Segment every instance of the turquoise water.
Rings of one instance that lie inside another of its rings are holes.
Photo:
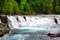
[[[14,30],[10,31],[13,33],[20,34],[40,34],[43,35],[41,34],[46,35],[48,33],[49,33],[50,30],[39,30],[27,29],[23,29],[19,30]]]
[[[54,28],[50,30],[38,30],[26,29],[22,29],[18,30],[18,29],[11,30],[9,34],[4,36],[0,38],[0,40],[40,40],[40,37],[43,37],[39,35],[46,35],[51,32],[54,33],[54,32],[57,33],[54,31],[58,31],[60,29],[58,28]]]
[[[27,36],[28,37],[30,35],[24,35],[16,34],[12,36],[7,36],[0,38],[0,40],[25,40]]]
[[[42,34],[43,35],[47,34],[48,31],[46,30],[33,30],[25,29],[23,30],[14,30],[16,34],[11,35],[7,35],[3,37],[0,38],[0,40],[35,40],[36,36],[40,36]],[[12,33],[14,33],[13,31]],[[37,40],[37,39],[36,38],[36,40]]]
[[[40,37],[42,37],[41,35],[47,35],[49,32],[53,32],[59,29],[59,28],[56,28],[56,29],[51,29],[51,30],[30,30],[30,29],[16,30],[15,29],[11,31],[11,34],[6,35],[0,38],[0,40],[40,40]],[[12,35],[11,35],[12,34]]]
[[[31,35],[25,34],[27,35],[23,34],[25,35],[16,34],[12,36],[7,36],[0,38],[0,40],[37,40],[41,38],[38,38],[42,36],[33,35]]]

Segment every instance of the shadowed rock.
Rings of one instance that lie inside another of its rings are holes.
[[[58,20],[55,18],[54,17],[54,21],[57,25],[58,24]]]
[[[25,20],[26,22],[26,17],[24,15],[23,17]]]
[[[47,37],[48,36],[50,36],[50,38],[60,37],[60,33],[54,34],[48,33]]]
[[[7,16],[0,16],[1,22],[5,24],[7,24]]]
[[[6,15],[2,16],[0,14],[0,17],[2,24],[6,26],[6,27],[10,29],[8,26],[8,20]]]

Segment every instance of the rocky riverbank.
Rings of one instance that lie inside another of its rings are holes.
[[[5,26],[6,25],[0,24],[0,37],[4,36],[5,34],[9,33],[9,29]]]

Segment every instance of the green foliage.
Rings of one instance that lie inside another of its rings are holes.
[[[2,37],[5,33],[4,32],[0,32],[0,37]]]
[[[13,5],[13,13],[18,13],[20,11],[18,5],[19,4],[15,1],[12,1]]]
[[[60,6],[56,6],[56,12],[60,12]]]
[[[4,4],[1,9],[3,14],[11,14],[19,11],[18,5],[16,1],[12,0],[5,0],[4,3]],[[2,1],[2,3],[3,3],[3,2]],[[0,7],[1,7],[1,6],[0,5]]]
[[[11,14],[13,11],[13,4],[11,2],[7,2],[3,8],[2,9],[3,13],[5,13],[5,14],[10,12]]]
[[[46,14],[50,14],[56,12],[54,13],[58,13],[59,12],[60,14],[60,1],[58,0],[0,0],[0,13],[5,14],[17,14],[15,13],[20,14],[28,14],[26,15],[35,14],[42,13]]]

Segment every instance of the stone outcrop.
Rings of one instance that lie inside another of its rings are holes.
[[[1,22],[5,24],[7,24],[7,16],[6,15],[4,16],[0,16]]]
[[[6,34],[9,33],[10,30],[4,25],[2,24],[0,24],[0,37],[1,37]]]
[[[47,37],[48,36],[51,38],[60,37],[60,33],[54,34],[48,33]]]

